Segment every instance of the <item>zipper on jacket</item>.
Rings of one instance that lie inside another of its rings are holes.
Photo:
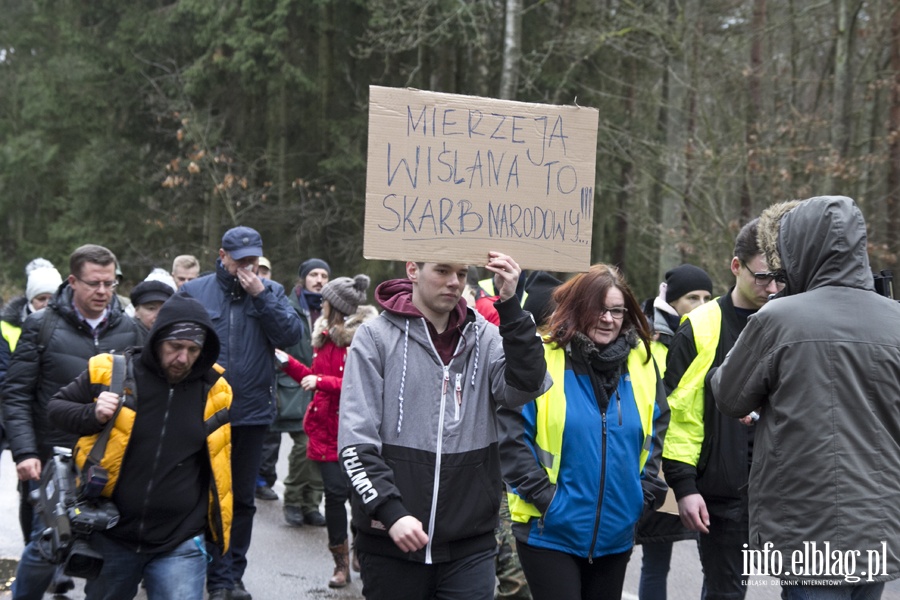
[[[151,475],[146,488],[139,526],[139,540],[143,540],[146,525],[145,518],[147,514],[147,508],[154,485],[154,476],[158,468],[162,451],[162,445],[165,438],[172,401],[174,393],[174,389],[170,385],[169,389],[166,408],[163,419],[163,423],[158,444],[151,469]],[[142,552],[143,543],[139,542],[136,552]]]
[[[455,417],[458,422],[460,416],[460,410],[462,399],[462,386],[461,382],[462,378],[462,373],[457,373],[455,379],[455,400],[456,398]]]
[[[611,400],[616,401],[617,410],[618,414],[618,423],[619,427],[623,427],[623,415],[622,404],[619,400],[621,398],[617,398],[618,390],[613,393]]]
[[[447,393],[449,387],[450,375],[450,369],[449,365],[443,366],[442,385],[442,390],[440,402],[440,412],[437,435],[435,466],[433,481],[432,499],[429,520],[429,538],[425,548],[425,564],[432,564],[432,545],[434,538],[436,515],[436,510],[440,485],[440,479],[442,451],[442,445]]]
[[[603,411],[602,417],[601,455],[600,478],[600,483],[593,530],[591,543],[588,549],[588,563],[593,565],[593,551],[597,541],[605,483],[605,479],[607,452],[607,436],[608,432],[607,425],[607,413]]]

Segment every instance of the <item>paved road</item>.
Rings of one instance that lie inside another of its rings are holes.
[[[333,564],[327,549],[327,538],[324,528],[293,528],[286,525],[282,517],[280,501],[259,503],[255,523],[253,541],[249,554],[249,566],[244,581],[255,600],[308,600],[361,598],[359,579],[355,576],[351,585],[341,590],[332,590],[327,587]],[[16,514],[17,501],[14,467],[7,451],[0,456],[0,559],[17,559],[23,549]],[[698,600],[700,592],[700,567],[695,543],[687,542],[676,543],[669,579],[668,596],[670,600]],[[769,578],[753,578],[755,584],[748,589],[747,600],[775,600],[781,597],[777,580]],[[640,547],[637,547],[629,565],[623,597],[627,600],[636,600],[640,567]],[[894,581],[887,586],[882,600],[900,600],[900,581]],[[290,446],[290,439],[285,436],[278,468],[281,477],[286,473],[286,456]],[[0,566],[0,600],[10,599],[3,570]],[[80,586],[67,597],[73,600],[83,597]],[[282,492],[281,483],[276,483],[276,491]]]

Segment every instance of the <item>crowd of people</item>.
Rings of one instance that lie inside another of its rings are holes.
[[[640,600],[664,600],[673,543],[689,539],[699,548],[703,600],[741,600],[764,548],[793,558],[794,571],[778,571],[784,599],[879,599],[885,582],[900,577],[900,512],[891,508],[900,491],[900,337],[900,305],[874,292],[862,213],[849,197],[828,196],[774,205],[740,229],[728,264],[735,283],[718,297],[710,274],[689,263],[667,270],[658,295],[640,303],[617,266],[599,263],[563,282],[546,272],[524,273],[512,255],[489,251],[483,280],[470,265],[408,261],[403,278],[380,282],[368,303],[369,276],[333,277],[328,261],[304,259],[289,290],[277,283],[258,231],[242,225],[224,232],[214,270],[204,274],[196,257],[179,255],[169,271],[155,269],[125,297],[116,295],[121,271],[109,248],[85,244],[71,253],[67,277],[42,257],[27,264],[25,294],[8,302],[0,315],[0,395],[4,430],[20,483],[20,522],[26,543],[13,586],[13,599],[37,599],[71,589],[70,569],[48,550],[44,520],[28,499],[58,464],[53,453],[70,448],[83,502],[110,501],[119,513],[115,526],[89,536],[103,566],[84,586],[89,600],[132,598],[143,584],[150,599],[252,599],[244,581],[257,501],[277,501],[275,466],[284,432],[292,439],[282,501],[287,525],[325,527],[334,569],[326,585],[344,588],[359,571],[365,598],[572,599],[620,598],[634,544],[642,544]],[[869,557],[869,564],[822,571],[795,558],[812,544]]]

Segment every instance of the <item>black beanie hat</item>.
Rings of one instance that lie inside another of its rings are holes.
[[[327,262],[318,258],[311,258],[301,263],[298,272],[301,282],[305,282],[306,276],[314,269],[323,269],[328,273],[329,279],[331,276],[331,269]]]
[[[665,281],[667,285],[665,299],[667,303],[673,302],[689,292],[697,290],[705,290],[712,293],[712,282],[708,274],[701,268],[688,264],[684,264],[669,270],[665,275]]]
[[[555,308],[555,304],[552,299],[553,292],[562,282],[545,271],[534,271],[528,278],[525,284],[525,289],[527,296],[523,304],[523,309],[533,314],[536,325],[540,326],[552,313]]]

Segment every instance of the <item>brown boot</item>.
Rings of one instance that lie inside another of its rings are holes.
[[[351,580],[349,561],[349,545],[346,539],[342,544],[335,546],[328,546],[334,558],[335,566],[333,575],[330,579],[328,584],[330,588],[341,588],[347,586]]]

